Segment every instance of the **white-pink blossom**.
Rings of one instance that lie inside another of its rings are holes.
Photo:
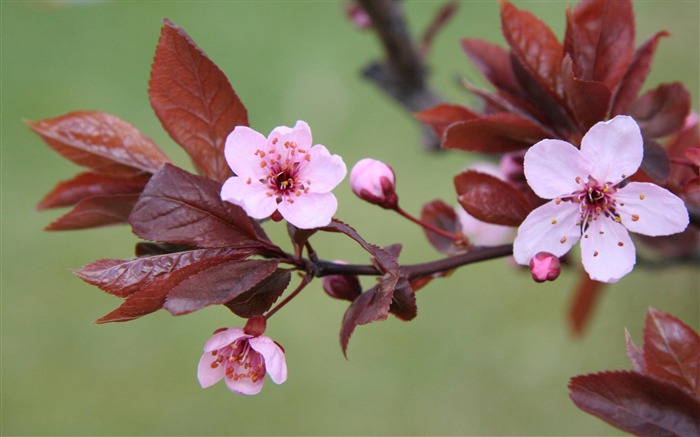
[[[281,384],[287,380],[287,370],[284,352],[280,346],[269,338],[261,335],[255,336],[245,333],[243,328],[234,327],[218,331],[206,342],[204,349],[204,353],[200,360],[198,368],[198,378],[202,387],[206,388],[214,384],[223,378],[229,389],[235,393],[245,395],[255,395],[262,390],[265,374],[269,374],[274,383]]]
[[[345,178],[347,171],[345,164],[340,156],[331,154],[324,145],[312,145],[312,136],[308,124],[298,120],[293,128],[282,126],[275,128],[267,138],[253,129],[243,126],[237,126],[226,139],[225,150],[226,160],[236,176],[229,178],[223,185],[221,192],[222,199],[242,207],[251,218],[260,219],[269,217],[277,211],[285,219],[298,228],[309,229],[328,225],[337,209],[337,199],[331,191]]]
[[[689,221],[688,212],[682,200],[667,190],[651,183],[628,182],[627,178],[635,173],[641,164],[643,155],[643,140],[637,123],[630,116],[618,116],[608,121],[596,123],[583,137],[580,150],[567,142],[553,139],[542,140],[530,148],[525,156],[524,169],[527,182],[538,196],[552,200],[532,211],[519,227],[513,250],[515,261],[526,266],[538,252],[548,252],[559,257],[568,252],[573,245],[580,240],[583,266],[591,278],[603,282],[615,282],[631,271],[636,261],[635,247],[627,231],[653,236],[668,235],[684,231]]]

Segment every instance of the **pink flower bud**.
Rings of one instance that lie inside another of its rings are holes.
[[[322,277],[322,286],[325,292],[330,296],[337,299],[347,300],[352,302],[363,292],[358,277],[355,275],[344,275],[337,274]],[[346,264],[344,261],[334,261],[338,264]]]
[[[533,279],[537,282],[553,281],[553,280],[557,279],[561,271],[561,266],[559,258],[552,254],[547,252],[539,252],[530,261],[529,265]]]
[[[398,196],[395,191],[395,175],[392,168],[388,165],[380,161],[368,157],[357,162],[351,171],[350,180],[350,184],[353,191],[357,196],[369,202],[382,206],[383,208],[392,209],[396,207],[398,203]]]

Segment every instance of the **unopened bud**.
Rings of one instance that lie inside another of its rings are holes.
[[[351,171],[350,178],[350,184],[353,192],[359,197],[368,202],[382,206],[383,208],[392,209],[396,207],[398,203],[398,196],[395,191],[395,175],[392,168],[388,165],[380,161],[368,157],[357,162]]]
[[[355,275],[344,275],[337,274],[322,277],[322,286],[325,292],[330,296],[337,299],[347,300],[352,302],[363,292],[358,277]],[[342,264],[346,264],[344,261],[335,261],[335,263]]]
[[[256,336],[254,337],[261,336],[265,332],[266,328],[266,321],[265,317],[261,316],[255,316],[249,319],[248,319],[246,324],[244,328],[244,332],[249,335]]]
[[[553,281],[553,280],[557,279],[561,271],[561,264],[559,258],[552,254],[547,252],[538,252],[531,260],[529,265],[533,279],[537,282]]]

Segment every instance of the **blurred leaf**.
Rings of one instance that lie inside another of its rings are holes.
[[[604,290],[605,284],[601,282],[591,279],[587,273],[580,272],[578,284],[568,311],[569,324],[574,335],[581,335],[589,322],[594,312],[596,305],[601,294]]]
[[[655,141],[644,139],[644,151],[643,158],[640,169],[644,171],[652,180],[658,184],[663,184],[669,176],[671,169],[671,165],[669,157],[665,149]]]
[[[69,180],[61,182],[49,193],[40,202],[37,207],[40,210],[59,207],[71,206],[88,197],[95,196],[101,196],[119,194],[139,194],[143,189],[150,178],[151,174],[137,174],[125,176],[116,176],[98,173],[89,171],[81,173]]]
[[[442,137],[447,127],[457,122],[478,118],[479,115],[464,107],[459,105],[439,104],[437,106],[415,113],[415,117],[422,122],[431,126],[435,131],[437,136]]]
[[[518,226],[533,209],[526,197],[519,191],[511,185],[493,176],[475,171],[469,170],[454,177],[454,182],[459,202],[469,214],[484,222],[509,226]]]
[[[206,247],[223,247],[259,239],[250,219],[240,207],[224,201],[220,197],[220,185],[210,179],[194,175],[171,165],[165,165],[152,177],[128,219],[135,234],[142,238],[154,241],[183,244]]]
[[[501,18],[503,34],[513,53],[525,67],[533,73],[540,83],[551,90],[557,90],[560,77],[560,71],[562,62],[563,48],[550,28],[532,13],[520,10],[507,1],[501,1]]]
[[[130,124],[113,115],[99,112],[77,111],[59,117],[32,122],[27,120],[27,125],[43,139],[48,145],[65,158],[79,165],[87,167],[104,174],[119,175],[131,175],[143,172],[153,173],[164,163],[170,162],[167,158],[153,142]]]
[[[225,181],[231,173],[224,156],[224,146],[226,137],[238,125],[248,125],[247,111],[223,73],[192,40],[186,32],[165,18],[151,71],[149,86],[149,96],[151,104],[165,130],[189,154],[198,170],[204,175],[219,182]]]
[[[155,278],[168,275],[189,266],[199,270],[203,270],[225,261],[239,260],[256,253],[255,247],[241,247],[237,248],[215,249],[202,249],[144,257],[130,260],[104,259],[93,262],[73,272],[86,282],[96,286],[105,291],[116,296],[125,298],[137,292],[151,283]]]
[[[247,291],[242,293],[225,304],[231,311],[240,317],[249,318],[263,314],[270,309],[270,308],[282,294],[289,284],[291,277],[291,272],[288,270],[278,269]]]
[[[631,106],[628,112],[638,123],[645,139],[652,139],[662,137],[674,133],[683,128],[687,116],[690,110],[690,95],[683,85],[677,82],[669,84],[663,84],[639,97]]]
[[[420,220],[454,235],[458,235],[461,229],[457,215],[453,207],[440,200],[434,200],[422,206]],[[457,247],[452,239],[443,236],[425,229],[424,232],[429,242],[437,251],[447,254],[455,254],[463,252],[466,248],[466,239],[464,247]]]
[[[48,231],[69,230],[76,230],[125,223],[138,199],[140,194],[115,194],[113,195],[102,195],[85,198],[77,203],[73,209],[50,224],[44,229]]]
[[[465,38],[460,41],[462,48],[474,64],[495,87],[512,95],[522,97],[522,91],[512,71],[509,53],[501,47],[495,44],[483,40],[471,38]]]
[[[445,132],[443,138],[443,148],[458,149],[467,151],[489,153],[506,153],[527,148],[547,136],[544,131],[532,122],[515,114],[503,113],[498,113],[479,118],[450,125]]]
[[[567,10],[567,23],[565,37],[565,44],[566,52],[572,56],[575,77],[580,80],[601,82],[610,90],[614,90],[627,69],[634,52],[635,26],[631,1],[627,0],[605,1],[580,1],[573,10]]]
[[[661,37],[669,36],[669,32],[661,31],[648,40],[638,48],[632,60],[615,93],[610,113],[611,117],[626,113],[628,107],[637,97],[648,74],[652,66],[653,57],[655,53],[658,43]]]
[[[206,306],[226,303],[244,293],[269,276],[276,270],[279,261],[255,260],[235,260],[220,263],[192,275],[177,284],[168,292],[163,308],[175,315],[186,314],[200,309]]]
[[[686,392],[672,385],[649,376],[627,371],[617,371],[577,376],[571,379],[569,386],[571,399],[581,409],[625,431],[642,436],[700,436],[700,403]]]
[[[676,318],[654,308],[649,308],[645,324],[643,345],[646,369],[646,373],[670,382],[700,397],[700,337],[692,329]]]

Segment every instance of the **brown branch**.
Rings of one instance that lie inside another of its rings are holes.
[[[477,247],[466,253],[429,262],[403,266],[401,269],[404,275],[409,279],[417,278],[451,270],[458,267],[477,262],[507,256],[512,254],[512,244],[489,247]],[[373,265],[363,265],[339,264],[328,261],[319,260],[313,263],[315,267],[314,276],[319,277],[336,274],[341,275],[368,275],[379,276],[383,274]]]
[[[440,96],[429,87],[426,80],[427,72],[422,55],[411,37],[399,0],[357,0],[372,19],[373,26],[383,45],[386,57],[384,61],[376,61],[369,64],[363,71],[364,77],[373,82],[384,92],[390,96],[410,113],[430,108],[441,102]],[[432,150],[439,150],[439,142],[432,130],[426,126],[421,124],[422,130],[422,142],[425,149]]]

